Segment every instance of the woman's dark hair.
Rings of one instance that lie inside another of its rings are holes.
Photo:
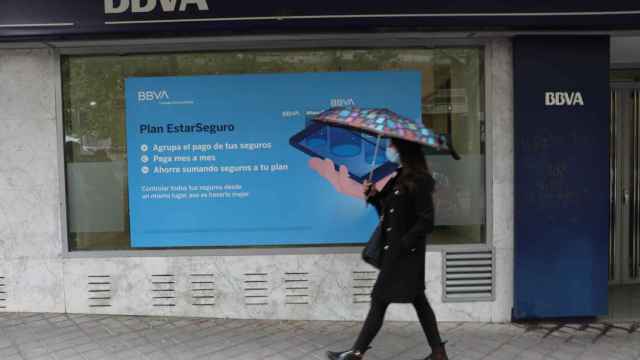
[[[395,138],[391,138],[391,142],[396,149],[398,151],[403,168],[402,175],[399,179],[400,183],[409,190],[413,190],[416,184],[416,180],[420,178],[431,178],[429,170],[421,145],[408,141]]]

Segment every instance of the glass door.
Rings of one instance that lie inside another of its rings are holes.
[[[639,120],[640,108],[640,84],[615,84],[611,89],[610,150],[610,225],[609,258],[609,285],[635,284],[640,282],[640,124]]]

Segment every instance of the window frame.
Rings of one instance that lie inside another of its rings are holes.
[[[263,247],[197,248],[99,250],[69,250],[67,194],[67,183],[64,154],[64,127],[62,89],[62,57],[72,55],[117,55],[206,51],[279,50],[302,50],[306,49],[345,48],[361,49],[374,48],[430,48],[453,47],[478,47],[483,49],[484,114],[479,114],[480,119],[484,121],[485,143],[485,160],[484,164],[485,188],[485,212],[484,243],[450,244],[427,245],[427,252],[439,252],[443,250],[468,249],[485,249],[493,247],[493,138],[492,79],[491,72],[493,67],[490,38],[447,38],[446,34],[412,33],[354,34],[307,34],[244,36],[150,39],[133,39],[90,41],[53,42],[44,44],[52,50],[56,69],[56,124],[59,189],[60,233],[59,239],[62,243],[62,257],[67,258],[151,257],[181,256],[306,255],[341,254],[355,254],[361,252],[361,246],[345,245],[292,246]]]

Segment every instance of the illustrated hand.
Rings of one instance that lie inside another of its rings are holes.
[[[346,195],[361,199],[365,199],[365,185],[358,183],[349,176],[348,168],[343,165],[340,166],[338,171],[336,171],[335,166],[332,160],[328,159],[323,160],[315,157],[309,160],[309,166],[328,181],[329,181],[336,190],[337,191]],[[389,175],[375,183],[375,187],[369,184],[373,189],[369,190],[375,191],[380,190],[388,182],[392,175]]]

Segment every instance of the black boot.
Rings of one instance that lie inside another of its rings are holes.
[[[363,359],[363,355],[361,352],[353,350],[347,350],[349,351],[337,352],[327,351],[327,357],[331,360],[359,360]]]
[[[445,348],[446,341],[437,346],[432,348],[432,353],[425,358],[424,360],[449,360]]]

